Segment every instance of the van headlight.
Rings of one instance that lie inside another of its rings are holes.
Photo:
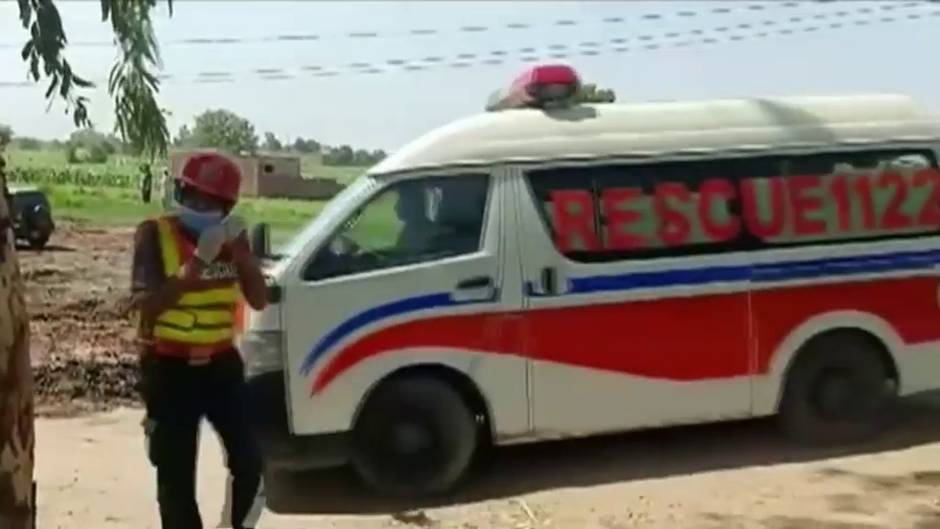
[[[239,347],[245,360],[246,377],[252,377],[271,372],[283,370],[284,363],[283,354],[283,333],[279,331],[247,331],[239,337]]]

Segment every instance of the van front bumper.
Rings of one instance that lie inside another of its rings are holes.
[[[290,432],[286,403],[287,397],[285,389],[283,372],[270,372],[247,378],[250,419],[267,468],[294,471],[334,467],[343,465],[349,460],[348,444],[349,434],[345,432],[317,435],[295,435]]]

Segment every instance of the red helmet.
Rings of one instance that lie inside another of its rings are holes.
[[[215,153],[198,153],[189,157],[183,167],[178,180],[203,192],[232,202],[237,202],[241,181],[241,170],[231,159],[223,155]]]

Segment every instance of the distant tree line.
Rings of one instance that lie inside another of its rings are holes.
[[[260,151],[275,153],[320,154],[323,165],[336,166],[368,166],[379,162],[387,156],[386,151],[355,148],[348,145],[329,146],[309,138],[298,137],[290,141],[281,141],[273,132],[265,132],[261,142],[253,124],[247,119],[225,109],[210,109],[195,117],[193,125],[183,124],[173,139],[173,145],[182,148],[214,148],[234,154],[254,154]],[[72,133],[67,141],[52,140],[46,141],[28,137],[14,137],[11,127],[0,124],[0,150],[7,145],[25,150],[64,149],[68,163],[103,163],[116,153],[131,154],[132,150],[112,134],[104,134],[91,129],[83,129]],[[615,103],[616,95],[613,90],[601,88],[594,84],[583,84],[575,98],[578,103]]]
[[[127,154],[131,152],[130,148],[113,135],[106,135],[90,129],[81,129],[72,133],[64,146],[67,163],[105,163],[113,154]]]
[[[303,154],[321,154],[321,160],[324,165],[335,166],[361,166],[372,165],[384,159],[387,155],[383,150],[376,150],[370,151],[363,149],[354,149],[348,145],[332,147],[324,145],[312,139],[297,138],[291,143],[286,144],[282,142],[271,132],[266,132],[262,150],[269,152],[293,152]]]
[[[12,128],[6,125],[0,124],[0,152],[11,142],[13,137],[13,133]]]
[[[43,140],[31,137],[21,136],[15,136],[11,127],[0,124],[0,150],[7,146],[28,151],[36,151],[47,149],[64,150],[67,162],[75,164],[86,163],[105,163],[113,154],[131,154],[131,148],[114,135],[104,134],[91,129],[81,129],[72,133],[67,140]]]
[[[324,145],[315,140],[298,137],[291,142],[283,142],[270,132],[264,133],[264,141],[260,142],[254,126],[250,121],[228,110],[216,109],[206,111],[196,117],[191,125],[183,124],[173,139],[173,145],[179,148],[213,148],[234,154],[254,154],[260,152],[320,155],[322,164],[333,166],[366,166],[375,164],[387,156],[383,150],[356,149],[346,144],[335,147]],[[116,154],[133,154],[132,149],[113,134],[105,134],[92,129],[81,129],[72,133],[66,141],[14,136],[12,129],[0,123],[0,150],[7,145],[23,150],[36,151],[45,149],[64,150],[67,162],[71,164],[94,163],[103,163]]]
[[[579,103],[614,103],[616,100],[615,90],[599,88],[596,84],[587,83],[582,85],[581,88],[575,97],[575,101]]]
[[[262,141],[259,137],[253,124],[248,120],[228,110],[222,109],[212,109],[202,113],[196,117],[192,126],[184,125],[180,128],[173,141],[175,146],[186,148],[211,147],[235,154],[253,154],[261,151],[275,153],[320,154],[323,165],[342,166],[357,166],[372,165],[383,159],[387,154],[381,150],[355,149],[347,145],[332,147],[324,145],[315,140],[298,137],[291,142],[280,140],[273,132],[265,132]]]

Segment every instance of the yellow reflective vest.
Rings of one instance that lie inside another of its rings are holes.
[[[232,347],[235,328],[236,305],[239,298],[236,268],[231,258],[231,250],[225,246],[219,257],[205,269],[197,285],[184,291],[175,305],[157,315],[153,331],[154,346],[157,353],[190,358],[207,358],[216,353]],[[165,277],[174,277],[180,274],[182,266],[191,259],[196,245],[183,235],[176,217],[166,216],[156,219]]]

